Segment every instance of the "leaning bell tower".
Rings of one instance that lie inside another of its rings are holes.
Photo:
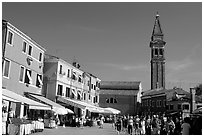
[[[165,88],[165,55],[164,57],[165,52],[164,48],[166,43],[163,39],[164,37],[161,27],[159,19],[159,14],[157,13],[155,21],[151,38],[150,46],[151,50],[151,85],[151,89]]]

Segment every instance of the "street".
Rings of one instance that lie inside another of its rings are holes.
[[[107,123],[104,123],[104,127],[103,129],[99,128],[97,127],[99,126],[91,127],[87,127],[87,126],[82,128],[74,127],[68,127],[62,128],[64,127],[60,126],[58,128],[48,129],[50,128],[45,128],[43,132],[39,132],[31,134],[32,135],[117,135],[117,132],[113,129],[111,124]],[[120,133],[123,134],[125,133]]]

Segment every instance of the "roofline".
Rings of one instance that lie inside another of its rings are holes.
[[[31,42],[41,49],[41,50],[46,51],[46,49],[40,45],[30,37],[26,34],[21,31],[16,27],[9,22],[5,20],[2,20],[2,23],[6,23],[4,24],[10,27],[14,30],[16,31],[24,37],[31,41]]]
[[[98,79],[99,81],[100,79],[92,74],[81,69],[77,68],[70,63],[58,57],[53,55],[46,54],[44,55],[49,56],[54,58],[58,61],[61,61],[71,66],[76,69],[81,71],[87,74],[91,77],[92,76]],[[49,59],[49,58],[48,57],[48,59]],[[46,62],[46,61],[45,60],[45,62]]]

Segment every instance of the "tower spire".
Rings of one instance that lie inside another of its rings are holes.
[[[157,10],[157,12],[156,17],[153,29],[152,36],[152,41],[155,36],[157,37],[158,36],[163,36],[163,35],[160,23],[159,19],[159,15]]]

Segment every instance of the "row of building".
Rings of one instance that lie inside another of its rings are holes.
[[[43,118],[43,110],[47,110],[51,109],[59,104],[71,112],[74,112],[78,117],[85,116],[90,116],[91,111],[96,111],[99,107],[99,88],[101,80],[97,77],[92,74],[81,69],[79,64],[75,61],[71,64],[62,59],[51,55],[47,55],[45,49],[31,38],[7,21],[3,20],[2,23],[2,95],[4,102],[8,102],[7,105],[7,111],[12,110],[14,111],[16,116],[21,118],[25,116],[36,117],[39,113]],[[48,104],[49,100],[53,101],[52,104]],[[18,96],[18,100],[15,98]],[[27,101],[22,101],[24,99]]]

